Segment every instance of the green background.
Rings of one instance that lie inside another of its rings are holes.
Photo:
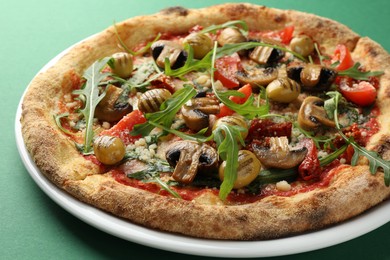
[[[14,126],[15,114],[21,95],[34,75],[52,58],[71,45],[112,25],[114,21],[120,21],[133,16],[154,13],[167,6],[180,5],[193,8],[202,7],[228,1],[186,1],[172,0],[134,1],[116,0],[110,1],[88,0],[62,0],[58,1],[42,0],[29,1],[15,0],[0,0],[0,47],[1,67],[0,116],[1,120],[0,135],[0,259],[137,259],[165,258],[176,259],[205,259],[205,257],[191,256],[146,247],[120,239],[100,231],[78,219],[57,205],[39,189],[27,172],[20,159],[15,143]],[[285,9],[294,9],[313,13],[334,19],[347,25],[359,34],[370,37],[383,45],[385,49],[390,50],[390,0],[350,0],[346,1],[330,0],[277,0],[251,1],[245,1]],[[281,259],[390,259],[389,243],[390,235],[390,222],[378,229],[358,238],[332,247],[305,253],[281,257]]]

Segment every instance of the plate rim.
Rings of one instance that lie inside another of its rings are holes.
[[[104,232],[131,242],[137,243],[146,246],[178,253],[202,256],[231,258],[236,257],[268,257],[289,255],[317,250],[343,243],[368,233],[376,229],[390,221],[390,215],[385,213],[390,211],[390,200],[385,201],[358,216],[351,219],[327,228],[294,236],[278,239],[254,241],[233,241],[202,239],[184,236],[151,229],[124,220],[78,200],[48,180],[40,171],[33,161],[25,146],[22,134],[20,121],[22,113],[22,106],[23,100],[31,83],[30,82],[23,93],[17,108],[15,120],[15,133],[17,149],[24,165],[30,176],[43,192],[56,203],[71,214],[88,224]],[[60,53],[42,67],[32,80],[38,75],[50,67],[78,43],[76,43]],[[79,42],[85,41],[93,35]]]

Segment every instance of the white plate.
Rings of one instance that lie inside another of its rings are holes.
[[[200,239],[188,237],[152,230],[131,223],[83,203],[74,198],[50,182],[40,171],[32,160],[25,147],[21,132],[21,128],[20,121],[22,96],[16,115],[15,127],[17,146],[22,160],[26,168],[31,176],[38,185],[49,197],[66,210],[78,218],[95,227],[110,234],[124,239],[129,241],[156,248],[181,253],[205,256],[226,257],[263,257],[287,255],[315,250],[331,246],[350,240],[367,233],[385,224],[390,221],[390,200],[378,206],[357,217],[338,225],[322,230],[286,238],[263,241],[227,241]],[[46,70],[68,51],[66,50],[57,56],[41,69],[41,71]]]

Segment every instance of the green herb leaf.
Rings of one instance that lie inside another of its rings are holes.
[[[83,115],[86,121],[86,126],[84,142],[84,146],[83,153],[87,153],[91,152],[92,148],[92,141],[94,133],[93,130],[93,121],[96,105],[102,100],[106,93],[106,92],[99,94],[99,83],[108,76],[111,74],[107,73],[102,73],[101,70],[105,67],[107,63],[110,58],[104,58],[93,63],[86,71],[83,76],[87,80],[82,89],[74,90],[73,93],[80,96],[80,100],[84,100],[84,107],[80,111]]]
[[[242,34],[246,36],[248,33],[248,27],[245,21],[239,20],[233,20],[235,21],[230,21],[220,25],[212,25],[200,31],[200,33],[210,33],[208,32],[214,33],[219,30],[222,29],[229,27],[239,29]],[[236,25],[240,25],[241,27],[241,28],[236,26]]]
[[[194,71],[198,71],[210,68],[212,51],[210,52],[204,56],[201,60],[197,60],[193,58],[193,49],[189,44],[185,44],[184,48],[187,53],[188,53],[186,62],[183,66],[177,69],[172,70],[170,64],[169,59],[165,59],[165,75],[173,77],[177,77],[181,78],[182,77],[188,73]]]
[[[244,140],[242,139],[241,132],[248,130],[239,126],[235,126],[224,124],[222,124],[213,131],[214,139],[216,141],[218,149],[218,153],[222,160],[226,161],[226,165],[224,171],[224,179],[220,187],[219,196],[224,201],[228,195],[233,188],[235,180],[237,179],[238,157],[239,146],[238,143],[244,144]]]
[[[321,168],[322,167],[325,166],[329,164],[339,157],[341,155],[344,153],[348,146],[347,144],[346,144],[341,147],[327,156],[323,158],[319,159]]]
[[[363,72],[359,70],[359,67],[362,65],[358,62],[354,64],[354,66],[346,70],[340,71],[338,73],[339,76],[347,76],[354,79],[359,80],[369,80],[369,77],[374,77],[379,76],[384,74],[384,72],[382,71],[367,71]]]
[[[242,93],[233,90],[225,91],[217,91],[214,80],[214,73],[211,73],[211,82],[213,91],[218,100],[234,111],[243,116],[251,119],[257,116],[261,116],[267,114],[269,111],[269,106],[268,101],[265,105],[259,106],[254,106],[254,96],[252,95],[247,99],[245,103],[241,104],[238,104],[229,99],[230,96],[241,96],[242,98]],[[211,67],[212,65],[211,71],[214,71],[214,66],[217,54],[216,44],[215,42],[215,46],[213,50],[212,60]]]
[[[241,42],[243,43],[230,44],[226,44],[223,46],[218,48],[216,54],[216,58],[219,58],[223,56],[231,55],[236,52],[243,50],[245,50],[252,49],[256,47],[261,46],[273,48],[281,50],[285,52],[289,52],[297,58],[301,60],[306,62],[307,61],[305,57],[299,54],[284,47],[278,45],[265,43],[263,42]]]
[[[114,28],[115,34],[118,40],[120,45],[122,46],[125,51],[135,56],[140,55],[146,52],[151,46],[151,45],[161,37],[161,36],[160,32],[151,42],[149,42],[142,48],[136,52],[135,52],[128,48],[126,44],[124,43],[119,34],[116,24],[114,22]]]
[[[196,94],[196,90],[190,85],[185,85],[183,88],[177,91],[168,99],[160,106],[160,111],[153,113],[148,113],[144,116],[148,121],[142,124],[135,125],[131,133],[134,136],[139,135],[146,136],[152,131],[156,124],[169,128],[172,124],[173,121],[176,114],[186,102],[190,99]],[[153,122],[154,124],[149,123]]]
[[[341,96],[341,94],[337,92],[329,92],[326,94],[332,97],[334,105],[333,117],[340,136],[344,139],[347,144],[351,144],[354,149],[354,154],[351,160],[351,164],[352,166],[356,165],[360,156],[366,157],[369,162],[369,169],[371,174],[376,174],[378,168],[382,168],[384,172],[384,179],[386,186],[390,186],[390,161],[387,161],[381,158],[377,152],[368,150],[356,143],[352,138],[348,138],[340,129],[340,125],[338,119],[338,106]]]
[[[66,129],[62,126],[61,119],[63,118],[67,118],[69,115],[69,113],[66,113],[62,114],[53,116],[56,124],[59,129],[66,134],[71,135],[75,135],[75,133],[71,132],[67,129]]]
[[[352,145],[354,149],[354,154],[351,160],[351,165],[354,166],[357,164],[360,155],[361,156],[365,157],[368,159],[369,163],[369,169],[371,174],[375,175],[378,170],[378,168],[382,168],[382,169],[384,173],[384,178],[385,184],[386,186],[390,186],[390,161],[385,161],[387,160],[382,159],[378,153],[374,151],[370,151],[359,145],[354,141],[349,139],[348,143]]]

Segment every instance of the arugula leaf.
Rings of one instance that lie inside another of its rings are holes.
[[[172,70],[170,64],[169,60],[167,57],[165,60],[165,65],[164,69],[165,71],[165,75],[175,77],[181,78],[186,74],[192,71],[197,71],[205,69],[207,69],[210,67],[211,59],[212,52],[210,52],[204,56],[201,60],[197,60],[193,58],[193,49],[189,44],[185,44],[184,49],[188,54],[184,65],[181,67],[177,69]]]
[[[97,105],[104,97],[106,93],[105,91],[99,94],[99,83],[108,76],[111,74],[107,72],[103,73],[101,71],[105,66],[110,58],[106,57],[93,63],[85,72],[83,77],[87,80],[82,89],[74,90],[73,94],[79,95],[80,100],[84,100],[84,107],[80,111],[83,115],[86,121],[86,128],[85,133],[83,153],[90,153],[92,150],[92,141],[94,133],[93,130],[93,121],[95,109]]]
[[[385,161],[387,160],[382,159],[378,153],[374,151],[370,151],[359,145],[354,141],[351,139],[348,140],[349,144],[351,144],[354,149],[354,153],[351,160],[351,165],[353,166],[357,165],[358,160],[360,156],[363,156],[367,158],[369,162],[369,169],[371,174],[375,175],[378,170],[379,166],[383,170],[384,174],[385,185],[390,187],[390,161]]]
[[[235,28],[239,30],[245,37],[248,33],[248,27],[245,21],[239,20],[233,20],[220,25],[212,25],[200,31],[200,33],[210,33],[208,32],[214,33],[219,30],[222,29],[229,27]],[[240,25],[242,28],[236,26],[236,25]]]
[[[339,76],[347,76],[354,79],[359,80],[369,80],[369,77],[374,77],[379,76],[384,74],[384,72],[382,71],[366,71],[364,72],[359,70],[359,67],[362,65],[358,62],[354,64],[354,66],[346,70],[340,71],[338,73]]]
[[[189,140],[204,143],[202,142],[206,142],[212,139],[212,135],[208,137],[204,135],[207,130],[207,128],[205,128],[199,131],[198,133],[194,134],[187,134],[183,132],[173,129],[172,129],[156,123],[152,121],[148,122],[155,127],[159,128],[167,132],[175,135],[183,139],[184,140]]]
[[[224,179],[220,187],[219,196],[224,201],[228,195],[233,188],[235,180],[237,179],[238,159],[238,154],[239,148],[238,141],[244,146],[244,140],[242,139],[241,132],[248,130],[244,128],[236,125],[221,124],[213,131],[214,139],[217,145],[218,149],[218,153],[222,160],[224,160],[226,163],[224,171]]]
[[[257,116],[266,115],[269,111],[269,106],[268,102],[262,106],[254,106],[254,96],[251,94],[244,104],[238,104],[229,99],[230,96],[242,96],[242,94],[237,91],[232,90],[223,92],[216,89],[214,78],[214,73],[211,73],[211,82],[213,91],[218,100],[234,111],[243,116],[251,119]],[[213,51],[212,61],[211,66],[211,71],[214,71],[214,66],[217,54],[216,43],[215,44]]]
[[[146,136],[154,129],[156,124],[161,125],[169,129],[171,125],[176,114],[186,102],[190,99],[196,94],[196,90],[190,85],[185,85],[183,88],[177,91],[168,99],[160,106],[160,111],[153,113],[147,113],[144,117],[148,120],[144,123],[135,125],[131,133],[134,136],[139,135]],[[155,123],[153,124],[149,122]]]
[[[305,57],[299,54],[284,47],[278,45],[265,43],[263,42],[241,42],[243,43],[230,44],[226,44],[223,46],[218,48],[217,51],[216,57],[219,58],[223,56],[231,55],[236,52],[243,50],[253,49],[254,48],[260,46],[268,47],[277,49],[281,50],[285,52],[289,52],[297,58],[301,60],[306,62],[307,61]]]
[[[346,143],[345,145],[344,145],[332,153],[327,156],[323,158],[319,159],[321,168],[322,167],[325,166],[329,164],[339,157],[341,155],[344,153],[348,146]]]
[[[186,74],[192,71],[198,71],[210,68],[209,67],[212,62],[212,55],[216,52],[216,58],[231,55],[236,52],[243,50],[246,50],[254,48],[258,46],[264,46],[279,49],[286,52],[289,52],[302,61],[306,61],[306,58],[299,54],[281,46],[259,42],[242,42],[244,43],[228,44],[221,47],[217,48],[217,50],[212,50],[204,56],[201,60],[197,60],[193,58],[193,50],[190,45],[186,44],[184,48],[188,54],[187,59],[184,65],[177,69],[172,70],[168,59],[165,60],[165,64],[164,69],[167,76],[182,78]]]
[[[384,175],[384,179],[386,186],[390,186],[390,161],[385,161],[387,160],[382,159],[378,153],[374,151],[370,151],[356,143],[352,138],[349,138],[341,131],[340,126],[338,119],[338,105],[342,95],[338,92],[328,92],[327,95],[331,96],[332,102],[334,105],[333,115],[336,127],[340,135],[345,141],[348,144],[352,145],[354,150],[354,154],[351,160],[351,165],[354,166],[356,165],[360,156],[366,157],[369,162],[369,169],[371,174],[376,174],[378,168],[382,168]]]
[[[158,40],[161,36],[160,32],[151,42],[149,42],[142,48],[136,52],[135,52],[128,48],[126,44],[124,43],[119,34],[118,29],[115,23],[114,24],[114,31],[116,36],[118,40],[120,45],[122,46],[125,51],[135,56],[140,55],[146,52],[150,48],[152,44]]]
[[[65,114],[55,115],[53,117],[57,126],[60,130],[66,134],[71,135],[75,135],[75,133],[71,132],[67,129],[62,126],[61,119],[63,118],[67,118],[69,115],[69,113],[63,113]]]

